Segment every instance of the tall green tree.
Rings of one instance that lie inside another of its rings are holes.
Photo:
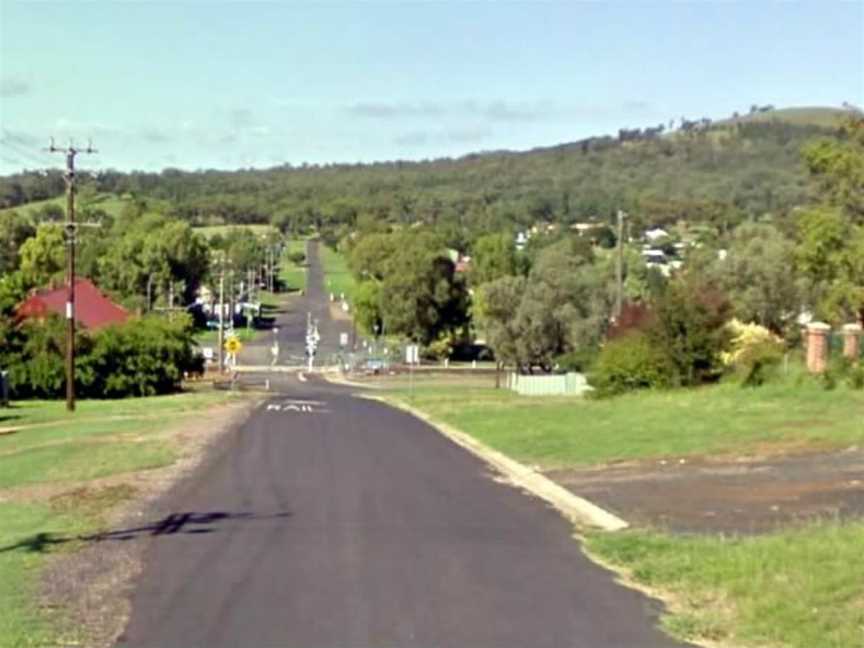
[[[20,266],[20,249],[26,240],[36,234],[36,229],[31,219],[14,211],[0,217],[0,275],[12,272]]]
[[[518,274],[520,269],[513,235],[508,231],[485,235],[477,239],[474,244],[471,257],[471,267],[469,277],[473,285],[478,286],[506,276],[512,276]]]
[[[736,317],[743,322],[754,322],[766,327],[778,334],[788,333],[803,305],[803,289],[794,276],[795,260],[795,244],[770,224],[746,224],[737,228],[732,234],[726,257],[717,261],[715,276],[723,289],[731,299]]]
[[[53,280],[62,282],[65,266],[65,256],[66,250],[63,231],[60,225],[53,224],[40,224],[34,236],[26,240],[21,247],[20,254],[20,269],[26,284],[39,287],[47,285]]]

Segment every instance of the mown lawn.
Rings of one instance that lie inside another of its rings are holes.
[[[75,538],[99,528],[105,511],[134,492],[131,487],[113,486],[95,489],[88,486],[88,480],[167,465],[180,455],[171,437],[173,430],[194,414],[234,397],[228,393],[212,391],[150,398],[106,401],[79,401],[76,414],[68,414],[60,401],[18,401],[9,408],[0,408],[0,602],[0,648],[58,645],[56,634],[60,618],[37,610],[36,591],[39,571],[49,553],[74,549],[79,543]],[[27,487],[60,482],[65,496],[41,496],[28,491]]]
[[[276,231],[272,225],[262,224],[236,224],[234,225],[213,225],[195,226],[195,231],[208,239],[217,234],[224,236],[228,235],[232,230],[247,229],[256,235],[266,235]]]
[[[584,399],[577,397],[525,397],[488,387],[419,385],[411,403],[437,419],[461,429],[494,448],[521,461],[548,469],[624,460],[700,454],[745,454],[774,446],[819,444],[839,446],[864,442],[864,391],[854,391],[842,386],[828,392],[812,381],[799,384],[777,383],[750,390],[729,384],[689,390],[638,393],[607,400]],[[406,387],[389,391],[391,397],[408,400]]]
[[[355,281],[347,266],[346,260],[342,254],[331,248],[322,244],[319,247],[319,254],[324,271],[325,289],[328,293],[333,293],[338,299],[343,293],[348,301],[351,301],[355,285]]]
[[[663,592],[670,603],[670,613],[663,618],[663,625],[671,634],[686,639],[706,639],[738,646],[805,648],[854,648],[864,646],[864,562],[861,558],[864,547],[864,523],[820,523],[803,528],[756,537],[735,538],[713,537],[677,537],[645,531],[630,531],[611,534],[593,533],[586,538],[587,550],[607,563],[625,570],[636,583]]]
[[[280,265],[279,279],[288,290],[294,291],[305,290],[306,286],[306,262],[300,265],[292,263],[289,258],[290,255],[299,252],[305,255],[307,250],[307,241],[304,239],[294,239],[287,242]]]
[[[618,460],[699,454],[749,453],[794,446],[840,446],[864,443],[864,393],[842,386],[826,391],[815,381],[795,379],[750,390],[729,384],[693,390],[639,393],[608,400],[523,397],[487,386],[470,377],[455,379],[422,377],[411,397],[403,378],[390,380],[388,397],[406,402],[519,460],[546,468],[595,464]],[[686,640],[717,642],[711,645],[799,648],[864,648],[864,523],[820,522],[766,535],[741,537],[671,535],[644,528],[615,533],[589,532],[585,538],[587,551],[669,603],[662,625],[672,634]]]

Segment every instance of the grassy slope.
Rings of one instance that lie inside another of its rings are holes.
[[[678,392],[637,393],[610,400],[585,400],[565,397],[549,398],[520,397],[508,391],[487,388],[419,386],[412,403],[440,420],[455,426],[514,458],[547,468],[600,463],[618,460],[707,453],[745,453],[765,444],[795,444],[808,443],[851,444],[864,442],[864,428],[860,423],[864,410],[864,393],[841,388],[829,392],[809,383],[797,387],[786,384],[769,385],[757,390],[745,390],[732,384]],[[405,390],[394,393],[405,399]]]
[[[640,531],[611,534],[591,534],[587,539],[588,550],[609,563],[625,569],[635,581],[671,596],[673,614],[665,617],[663,623],[671,633],[683,638],[725,641],[742,646],[782,646],[792,648],[849,648],[864,646],[864,564],[861,560],[864,524],[821,524],[759,537],[739,538],[707,537],[676,537]]]
[[[841,388],[829,392],[812,383],[772,385],[751,391],[729,384],[690,391],[639,394],[603,401],[556,398],[529,398],[478,386],[478,378],[457,378],[458,384],[433,386],[439,380],[420,377],[413,399],[402,385],[389,394],[456,426],[513,457],[547,467],[700,452],[749,452],[766,443],[815,443],[846,444],[864,442],[864,393]],[[685,639],[724,641],[737,646],[807,648],[848,648],[864,645],[864,563],[860,561],[864,524],[818,524],[764,536],[740,538],[673,536],[642,529],[612,534],[590,533],[586,540],[589,552],[628,574],[631,579],[662,594],[671,606],[662,623],[672,634]]]
[[[355,284],[354,278],[348,269],[346,261],[342,254],[325,245],[321,244],[319,247],[319,252],[325,275],[325,290],[334,293],[338,298],[340,294],[344,294],[346,298],[350,301],[352,297]]]
[[[113,194],[96,194],[98,195],[90,199],[79,197],[76,203],[76,211],[80,212],[88,208],[101,209],[116,219],[122,213],[123,209],[132,200]],[[47,205],[54,204],[65,210],[66,204],[66,196],[59,196],[55,198],[27,203],[16,207],[0,210],[0,215],[14,211],[21,213],[33,213]],[[161,204],[154,204],[152,200],[149,205],[148,212],[158,212],[165,206]]]
[[[212,225],[195,227],[195,231],[208,238],[218,234],[224,236],[229,233],[232,229],[250,229],[254,234],[261,235],[265,235],[275,231],[274,226],[263,224],[243,224],[239,225]]]
[[[832,128],[840,126],[845,118],[851,114],[849,110],[827,107],[791,107],[750,115],[743,115],[736,120],[729,119],[716,122],[720,124],[731,124],[735,122],[765,122],[776,121],[788,123],[795,125],[813,125]]]
[[[280,265],[280,279],[287,288],[292,291],[305,290],[306,286],[306,272],[305,265],[294,265],[288,258],[289,255],[299,252],[305,255],[307,243],[305,239],[288,240]]]
[[[169,464],[178,455],[166,432],[166,422],[173,424],[228,397],[224,393],[208,392],[142,399],[115,401],[79,401],[77,414],[67,415],[61,402],[22,402],[7,410],[0,408],[0,428],[23,427],[15,433],[0,435],[0,601],[0,648],[55,645],[53,619],[37,611],[33,603],[39,570],[47,553],[73,549],[76,542],[53,542],[93,530],[101,524],[101,515],[112,503],[129,496],[129,489],[116,486],[71,497],[36,500],[9,489],[53,482],[64,482],[73,491],[90,479]],[[39,545],[39,533],[50,542]]]

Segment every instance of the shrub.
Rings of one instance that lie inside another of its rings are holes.
[[[580,372],[585,373],[590,372],[592,368],[595,364],[599,354],[599,348],[592,346],[584,346],[577,349],[561,355],[555,358],[555,367],[563,371],[571,372]]]
[[[680,279],[670,284],[655,305],[653,322],[646,331],[653,345],[663,353],[674,368],[677,383],[683,385],[694,385],[717,380],[723,372],[722,354],[728,350],[731,340],[731,334],[727,327],[731,312],[731,305],[725,295],[706,285],[695,281]]]
[[[185,372],[197,372],[201,370],[201,358],[195,354],[190,319],[184,316],[172,321],[159,317],[147,317],[130,321],[122,325],[109,326],[92,335],[92,348],[82,359],[80,365],[80,378],[82,395],[99,398],[113,398],[129,396],[145,396],[168,393],[179,389]]]
[[[644,388],[662,388],[672,386],[677,381],[677,369],[664,352],[655,346],[646,334],[634,332],[610,341],[601,349],[590,377],[590,383],[595,387],[597,396],[609,396]]]
[[[743,386],[757,386],[763,384],[767,379],[770,372],[777,367],[782,359],[784,350],[783,341],[766,328],[756,324],[745,324],[733,319],[727,326],[732,336],[729,352],[720,353],[723,362],[734,371]]]
[[[41,321],[27,321],[17,330],[19,350],[15,357],[7,357],[11,391],[14,398],[52,398],[61,394],[65,384],[64,354],[65,350],[65,320],[53,314]]]

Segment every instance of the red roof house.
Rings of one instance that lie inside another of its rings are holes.
[[[98,329],[113,324],[118,324],[127,321],[130,315],[127,311],[107,298],[88,278],[77,278],[75,282],[75,321],[87,329]],[[35,292],[18,306],[16,313],[19,320],[30,318],[43,318],[52,312],[65,318],[67,294],[67,286],[60,288]]]

